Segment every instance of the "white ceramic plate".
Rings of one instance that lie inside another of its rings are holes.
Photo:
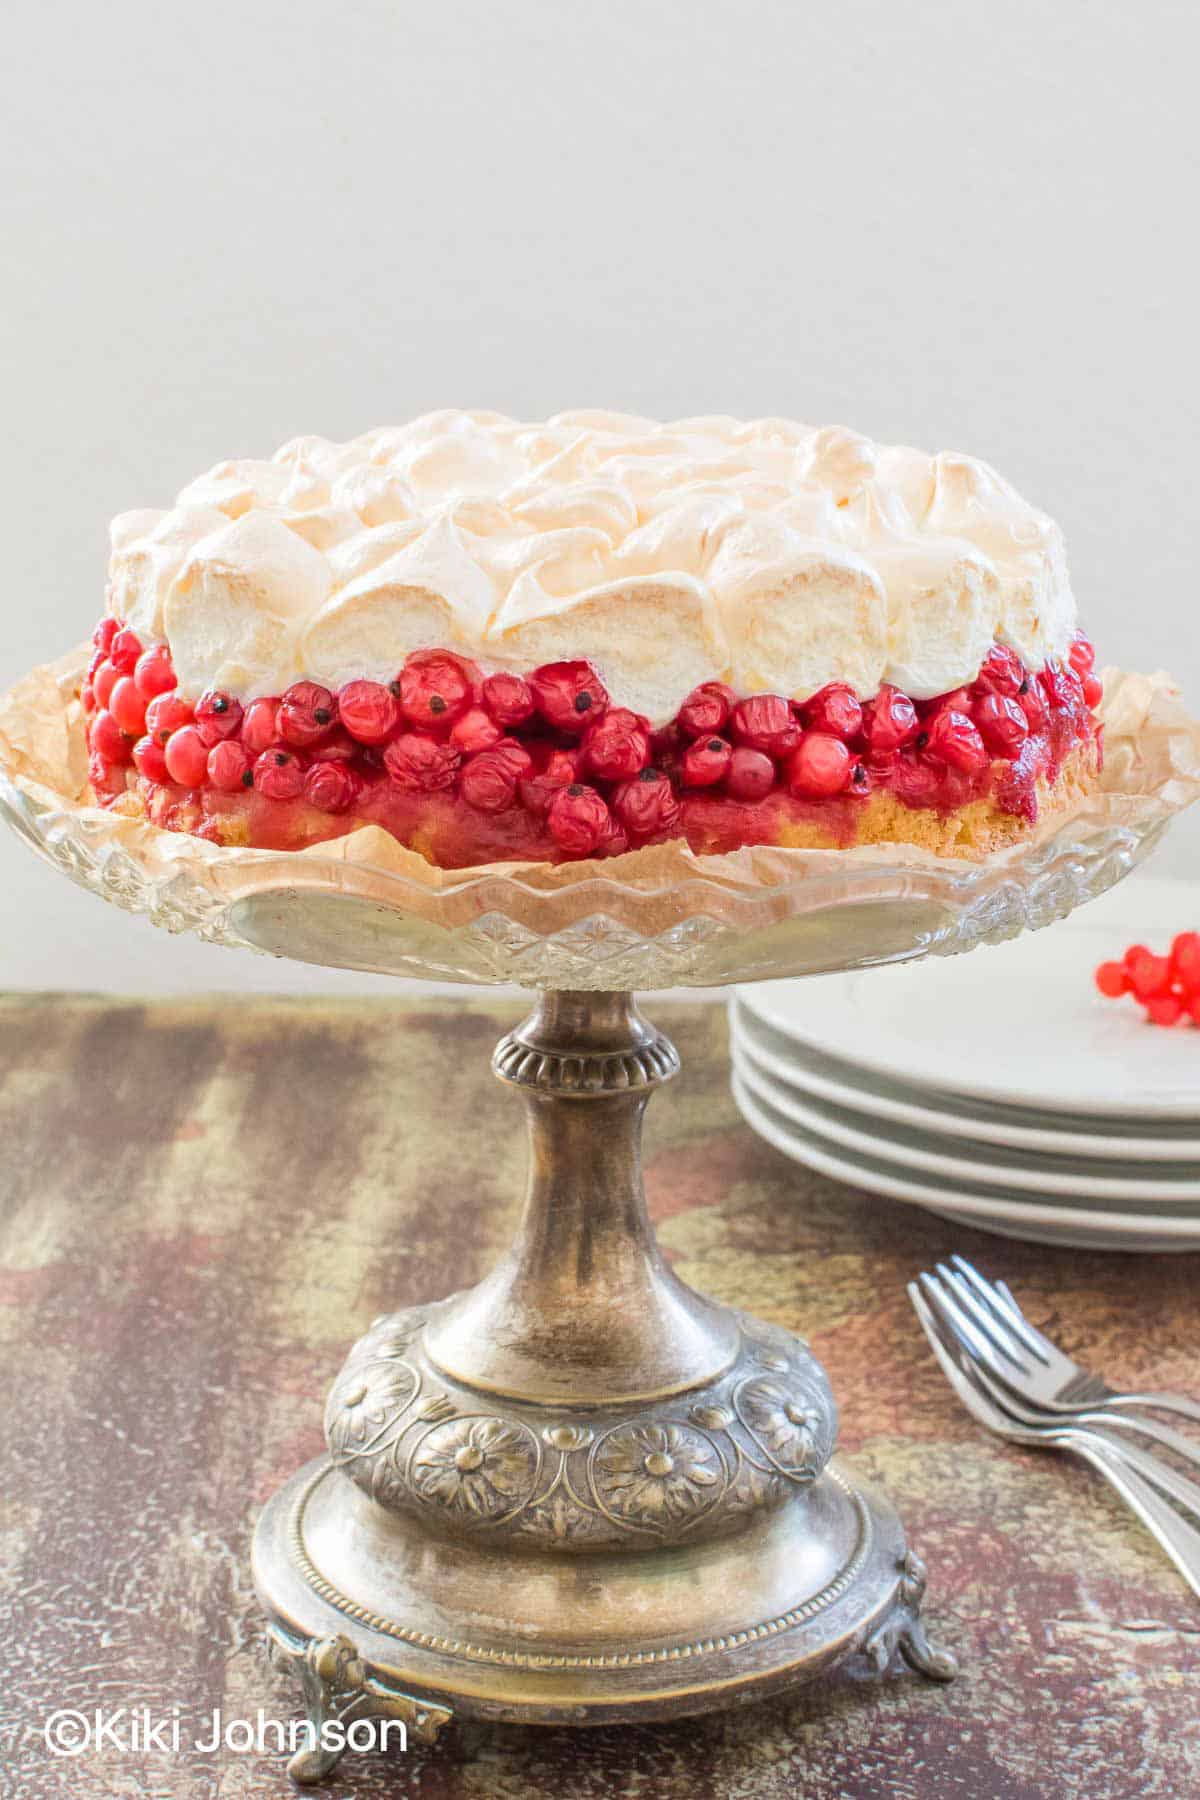
[[[1094,1130],[1086,1117],[1075,1120],[1075,1129],[1065,1130],[1055,1114],[945,1096],[867,1075],[800,1043],[791,1042],[751,1015],[736,995],[730,1002],[731,1040],[751,1053],[757,1065],[791,1090],[862,1113],[873,1120],[884,1120],[948,1138],[1054,1154],[1139,1162],[1197,1162],[1200,1174],[1200,1137],[1186,1121],[1132,1119],[1109,1114],[1100,1118]]]
[[[876,1158],[855,1157],[785,1121],[775,1110],[757,1101],[736,1074],[732,1082],[735,1101],[750,1127],[784,1155],[830,1177],[864,1190],[915,1204],[962,1225],[1007,1236],[1051,1244],[1131,1251],[1184,1251],[1200,1249],[1200,1219],[1156,1214],[1133,1215],[1059,1206],[1040,1206],[1026,1201],[976,1194],[963,1185],[909,1177]]]
[[[819,1135],[853,1154],[879,1157],[903,1167],[984,1188],[996,1188],[1047,1197],[1059,1196],[1078,1201],[1104,1200],[1135,1208],[1161,1201],[1193,1206],[1200,1225],[1200,1166],[1163,1165],[1154,1179],[1135,1163],[1094,1163],[1078,1157],[1047,1159],[1025,1151],[983,1151],[975,1156],[953,1154],[954,1144],[904,1126],[886,1126],[833,1103],[811,1099],[791,1090],[759,1066],[752,1048],[735,1034],[732,1067],[754,1096],[771,1107],[790,1123]]]
[[[744,1011],[780,1034],[857,1069],[928,1092],[1064,1114],[1135,1116],[1200,1123],[1200,1030],[1151,1028],[1132,1002],[1107,1002],[1096,991],[1091,977],[1097,962],[1119,956],[1130,942],[1149,940],[1161,950],[1174,932],[1200,923],[1200,904],[1189,884],[1141,881],[1126,884],[1047,929],[964,956],[926,960],[857,973],[752,985],[736,990]]]

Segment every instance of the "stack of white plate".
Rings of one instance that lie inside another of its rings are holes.
[[[786,1156],[862,1189],[920,1205],[958,1223],[1040,1242],[1131,1250],[1200,1249],[1200,1028],[1152,1028],[1132,1001],[1107,1002],[1094,990],[1093,969],[1137,941],[1163,951],[1176,931],[1200,927],[1200,896],[1189,884],[1135,879],[1052,928],[965,956],[737,989],[731,1004],[734,1095],[747,1122]]]

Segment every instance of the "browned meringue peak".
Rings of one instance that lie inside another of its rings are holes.
[[[391,676],[411,650],[445,644],[488,667],[525,671],[548,659],[589,657],[617,702],[666,721],[698,680],[726,679],[741,692],[773,690],[801,698],[834,678],[867,695],[889,679],[921,699],[971,680],[995,634],[1035,666],[1068,646],[1076,618],[1060,531],[985,464],[964,456],[884,446],[842,427],[811,428],[787,419],[688,418],[665,424],[618,413],[574,411],[532,424],[485,412],[441,411],[338,444],[317,436],[293,439],[270,460],[225,461],[187,485],[171,511],[127,513],[114,522],[109,604],[147,640],[166,635],[186,694],[220,683],[247,697],[280,690],[302,673],[335,685],[359,675]]]

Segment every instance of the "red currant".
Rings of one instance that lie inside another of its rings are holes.
[[[714,785],[726,778],[734,752],[728,741],[718,736],[705,739],[698,739],[689,746],[683,758],[682,773],[685,784],[691,787],[702,787]]]
[[[1084,701],[1089,709],[1094,710],[1099,704],[1103,697],[1103,685],[1099,679],[1089,671],[1082,675],[1082,686]]]
[[[734,690],[719,681],[710,681],[700,685],[690,693],[677,714],[677,723],[682,732],[692,738],[701,738],[720,732],[727,725],[736,701]]]
[[[305,778],[304,768],[299,758],[291,751],[276,747],[263,752],[253,764],[253,780],[256,790],[271,799],[284,801],[296,799],[303,790]]]
[[[1029,734],[1028,719],[1018,700],[990,691],[974,702],[972,717],[986,746],[992,754],[1014,761]]]
[[[471,702],[472,684],[464,665],[449,653],[437,651],[422,651],[411,656],[400,675],[400,706],[404,717],[411,725],[428,730],[448,728]]]
[[[776,785],[776,771],[773,761],[762,752],[745,746],[733,748],[725,781],[726,792],[734,799],[746,803],[755,803],[765,798]]]
[[[152,700],[146,710],[146,730],[160,745],[164,745],[172,733],[186,725],[192,724],[194,719],[193,707],[173,693],[161,695]]]
[[[132,751],[132,741],[107,709],[102,709],[96,713],[91,721],[88,732],[89,749],[111,764],[122,766],[130,763]]]
[[[1184,1002],[1178,995],[1169,992],[1160,995],[1156,995],[1145,1003],[1146,1016],[1155,1026],[1172,1027],[1179,1023],[1184,1011]]]
[[[145,728],[146,714],[146,703],[139,691],[133,678],[127,675],[120,677],[113,686],[108,702],[108,709],[124,733],[135,739],[141,736]]]
[[[612,807],[621,822],[633,836],[670,835],[679,829],[681,818],[680,805],[670,782],[662,771],[647,767],[636,777],[621,784],[613,794]]]
[[[1101,994],[1108,998],[1118,998],[1131,991],[1131,983],[1128,971],[1122,963],[1109,961],[1100,964],[1095,971],[1095,983]]]
[[[1096,655],[1095,649],[1090,640],[1083,633],[1077,633],[1067,653],[1069,663],[1081,678],[1090,673],[1094,667]]]
[[[895,687],[885,684],[874,699],[863,707],[862,732],[869,752],[873,754],[885,753],[902,748],[915,738],[920,727],[916,711],[911,699]]]
[[[209,747],[197,726],[187,725],[172,733],[166,744],[164,755],[167,770],[172,781],[190,789],[199,789],[206,781]]]
[[[545,665],[530,675],[529,684],[537,710],[553,726],[568,733],[581,734],[607,711],[609,700],[607,692],[589,663],[582,661],[568,661]]]
[[[348,682],[337,695],[337,708],[342,724],[354,739],[363,745],[376,746],[386,743],[399,727],[400,709],[398,697],[386,685],[364,679]]]
[[[573,783],[556,791],[547,813],[547,822],[550,833],[557,845],[571,856],[588,857],[609,840],[613,821],[607,805],[594,787]]]
[[[787,783],[790,793],[797,798],[821,799],[832,797],[845,791],[850,784],[855,761],[842,739],[827,733],[812,731],[807,733],[787,762]]]
[[[475,755],[464,765],[460,781],[460,790],[463,800],[478,811],[489,813],[501,813],[515,802],[517,783],[521,773],[508,747],[510,740],[502,740],[502,745]],[[531,759],[523,752],[527,769],[532,766]]]
[[[519,783],[521,803],[534,815],[545,814],[557,791],[578,781],[580,756],[580,751],[551,750],[540,768],[536,768]]]
[[[1035,673],[1026,677],[1016,697],[1025,715],[1031,733],[1039,733],[1046,724],[1049,714],[1049,708],[1045,688],[1040,676]]]
[[[1171,946],[1170,962],[1173,979],[1189,991],[1200,991],[1200,934],[1195,931],[1185,931],[1176,935]]]
[[[243,723],[244,713],[240,702],[225,692],[210,690],[201,696],[195,707],[195,725],[204,741],[210,748],[219,742],[237,735]]]
[[[134,746],[132,754],[133,762],[139,773],[148,780],[161,785],[169,779],[163,747],[151,736],[147,735],[140,738]]]
[[[142,653],[135,666],[134,677],[139,693],[147,703],[160,694],[173,690],[178,683],[169,649],[164,643]]]
[[[242,743],[232,740],[224,740],[210,749],[207,760],[207,777],[212,786],[223,792],[232,792],[253,786],[253,775],[250,757]]]
[[[119,621],[111,616],[107,616],[100,620],[93,633],[92,641],[101,655],[106,657],[119,628]]]
[[[404,733],[392,740],[383,752],[383,762],[389,776],[398,786],[409,791],[430,792],[444,790],[453,786],[461,761],[459,753],[453,746],[416,733]]]
[[[805,702],[801,710],[801,717],[806,728],[829,734],[849,743],[862,729],[863,709],[852,688],[847,683],[833,682],[826,685]]]
[[[278,702],[270,697],[253,700],[244,712],[241,728],[241,740],[249,756],[255,759],[278,741],[280,735],[277,722]]]
[[[585,765],[597,776],[610,781],[627,780],[638,774],[650,761],[650,735],[646,721],[627,708],[610,709],[587,733],[583,747]]]
[[[120,673],[110,661],[103,659],[92,676],[92,692],[99,707],[107,707],[109,699],[117,681],[121,678]]]
[[[109,659],[119,673],[132,675],[142,653],[143,647],[138,637],[128,626],[123,626],[115,633],[109,647]]]
[[[361,781],[355,772],[344,763],[324,761],[313,764],[305,777],[303,791],[305,800],[319,810],[333,814],[345,813],[355,804],[361,791]]]
[[[916,741],[917,747],[924,750],[927,756],[966,774],[976,774],[986,766],[990,758],[980,733],[967,714],[952,708],[946,708],[931,717]]]
[[[739,743],[774,757],[784,757],[797,747],[801,736],[800,728],[788,701],[779,695],[765,694],[738,701],[732,712],[732,731]]]
[[[484,706],[496,722],[505,727],[514,727],[527,721],[535,711],[534,695],[528,683],[521,676],[505,673],[497,673],[485,679],[482,690]]]
[[[311,681],[301,681],[288,687],[282,696],[278,710],[277,726],[280,737],[295,748],[308,748],[320,741],[337,723],[337,707],[332,691]]]
[[[983,691],[995,693],[1007,698],[1017,698],[1027,677],[1024,666],[1014,651],[1006,645],[994,644],[984,660],[976,680],[976,686]]]
[[[481,707],[471,707],[459,717],[450,731],[450,741],[463,755],[472,755],[493,748],[502,741],[504,734],[499,724]]]

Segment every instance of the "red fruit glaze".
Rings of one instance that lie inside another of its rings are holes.
[[[734,691],[721,682],[714,681],[701,684],[686,699],[677,716],[678,727],[686,735],[695,739],[721,732],[729,721],[736,699]]]
[[[441,744],[419,733],[405,733],[394,739],[383,752],[383,762],[389,777],[402,788],[411,791],[430,793],[447,789],[453,785],[461,759],[458,751],[448,744]]]
[[[863,725],[863,708],[853,691],[847,684],[835,682],[826,685],[810,698],[800,710],[805,728],[829,734],[847,742],[857,737]]]
[[[261,698],[251,702],[245,711],[241,725],[241,740],[249,756],[255,759],[279,740],[280,735],[277,725],[278,701],[268,698]]]
[[[788,760],[786,773],[788,790],[794,797],[806,799],[824,799],[842,793],[849,787],[855,760],[841,738],[827,733],[812,731],[807,734]]]
[[[161,695],[152,700],[146,710],[146,730],[160,745],[164,745],[173,732],[194,721],[193,707],[173,693]]]
[[[483,707],[472,707],[456,721],[450,732],[450,741],[463,755],[472,755],[493,748],[502,741],[504,734],[500,726]]]
[[[262,753],[253,764],[253,780],[255,788],[266,797],[278,800],[296,799],[303,791],[305,776],[303,765],[294,752],[281,748],[272,748]]]
[[[243,723],[244,713],[240,702],[225,692],[209,690],[195,704],[195,726],[207,746],[212,747],[217,743],[237,735]]]
[[[923,750],[929,759],[939,761],[966,774],[975,774],[985,768],[989,760],[987,750],[979,731],[966,714],[951,707],[932,715],[916,740],[917,747]]]
[[[146,716],[146,703],[139,692],[134,679],[127,675],[118,678],[113,686],[108,702],[108,709],[122,731],[131,738],[139,738],[144,731]]]
[[[152,737],[147,735],[139,739],[133,748],[132,756],[133,762],[140,775],[153,782],[161,784],[169,780],[169,774],[162,745]]]
[[[593,774],[610,781],[627,780],[638,774],[650,761],[650,735],[646,722],[629,709],[617,708],[608,711],[586,734],[583,746],[585,767]]]
[[[206,782],[209,746],[196,725],[185,725],[171,735],[165,746],[165,762],[171,780],[186,788],[198,789]]]
[[[398,697],[387,686],[370,680],[356,680],[346,684],[339,692],[336,704],[341,723],[352,738],[363,745],[376,746],[383,744],[398,730],[401,717]]]
[[[143,647],[138,637],[128,626],[118,628],[112,639],[108,652],[109,659],[120,674],[132,674],[142,653]]]
[[[775,785],[776,773],[774,763],[764,753],[745,746],[737,746],[732,752],[724,785],[726,793],[733,799],[747,804],[763,800]]]
[[[345,813],[355,804],[361,791],[361,778],[342,762],[328,761],[313,764],[304,778],[303,794],[306,801],[320,810],[332,814]]]
[[[117,721],[107,709],[102,709],[95,714],[89,725],[88,738],[89,749],[112,765],[123,766],[131,761],[133,739],[123,732]]]
[[[1029,726],[1026,714],[1017,700],[994,692],[988,692],[975,702],[972,711],[973,720],[987,749],[995,755],[1014,761],[1029,734]]]
[[[617,787],[612,799],[613,810],[621,823],[634,837],[647,837],[660,834],[669,836],[678,830],[681,820],[680,805],[669,780],[661,770],[647,768],[634,778]]]
[[[428,730],[448,728],[469,705],[472,695],[472,682],[464,665],[450,654],[437,651],[418,652],[409,659],[400,675],[400,706],[404,719],[413,726]]]
[[[576,857],[589,856],[609,840],[613,821],[607,805],[595,788],[580,784],[572,784],[557,791],[550,803],[547,815],[548,826],[555,843],[570,855]]]
[[[715,785],[724,779],[730,768],[733,752],[731,745],[723,738],[716,736],[706,739],[698,739],[689,746],[683,758],[682,775],[685,784],[690,787],[703,787]]]
[[[103,659],[92,676],[92,693],[99,707],[107,707],[113,689],[121,674],[109,660]]]
[[[484,706],[496,722],[505,727],[516,727],[531,718],[535,710],[534,695],[528,683],[520,676],[499,672],[485,679],[482,691]]]
[[[295,748],[309,748],[321,741],[337,723],[337,704],[331,691],[316,682],[303,681],[290,685],[281,698],[277,716],[277,729],[283,741]]]
[[[212,786],[223,792],[232,792],[253,786],[253,775],[251,761],[242,743],[234,740],[227,740],[219,743],[210,749],[207,761],[207,777]]]
[[[591,665],[584,661],[570,661],[545,665],[530,675],[529,684],[537,710],[548,723],[565,732],[581,734],[597,721],[608,708],[609,701],[607,693]]]
[[[885,684],[875,699],[863,707],[862,734],[869,752],[874,756],[902,748],[916,737],[919,727],[916,710],[910,698],[896,688]]]
[[[169,651],[165,645],[158,645],[146,651],[139,657],[134,670],[134,680],[143,699],[147,703],[160,694],[173,690],[178,683]]]

